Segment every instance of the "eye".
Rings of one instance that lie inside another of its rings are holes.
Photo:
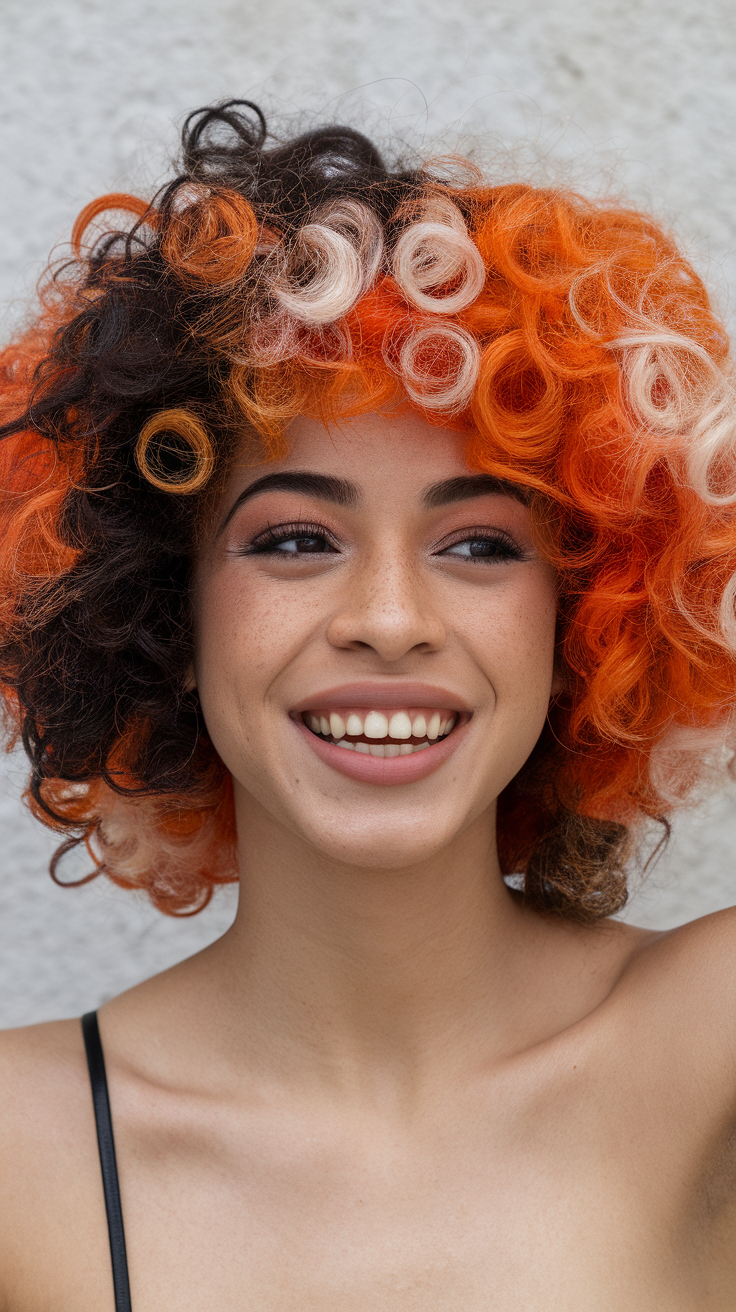
[[[271,526],[266,530],[256,536],[245,550],[245,554],[267,554],[285,556],[324,554],[334,554],[337,550],[323,526],[302,523]]]
[[[510,536],[503,531],[477,530],[443,548],[436,555],[467,561],[479,561],[502,562],[525,559],[526,554]]]
[[[286,538],[274,543],[272,549],[281,553],[305,554],[332,551],[331,545],[322,537],[317,535]]]

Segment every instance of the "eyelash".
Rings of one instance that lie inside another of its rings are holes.
[[[306,522],[297,522],[286,524],[270,526],[255,537],[239,554],[304,555],[313,554],[317,555],[328,554],[337,550],[337,545],[323,525]],[[469,555],[465,558],[466,562],[524,560],[527,555],[505,530],[490,530],[486,528],[476,528],[465,532],[441,548],[435,555],[442,555],[454,548],[465,544],[490,543],[498,550],[491,556]],[[317,539],[327,544],[331,552],[320,551],[312,553],[286,552],[277,550],[283,543],[301,539]]]
[[[331,536],[322,525],[305,522],[296,522],[287,524],[271,526],[256,536],[241,554],[273,554],[286,555],[286,552],[277,552],[276,548],[280,545],[291,540],[305,539],[309,538],[322,540],[334,549],[336,545]],[[319,552],[314,554],[328,554]]]
[[[492,530],[482,527],[472,529],[464,531],[444,546],[438,554],[449,552],[452,548],[467,544],[488,543],[498,549],[492,556],[468,556],[464,558],[468,562],[480,562],[484,560],[491,562],[521,561],[527,559],[528,553],[521,548],[510,534],[503,530]]]

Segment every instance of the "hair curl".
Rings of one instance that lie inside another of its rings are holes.
[[[282,143],[271,140],[258,107],[236,100],[192,114],[184,125],[182,171],[151,202],[115,193],[86,207],[74,228],[73,259],[46,284],[38,321],[0,356],[0,677],[11,730],[20,736],[32,763],[29,802],[39,819],[88,847],[97,868],[125,887],[144,887],[161,910],[186,915],[206,904],[215,885],[236,878],[231,783],[207,736],[196,694],[186,691],[192,648],[190,564],[203,518],[245,430],[255,431],[266,455],[279,455],[285,423],[300,412],[330,420],[400,401],[465,434],[469,463],[527,488],[540,542],[559,575],[558,657],[566,682],[530,759],[499,799],[499,851],[504,872],[521,872],[526,902],[585,922],[613,912],[625,901],[629,833],[645,817],[663,819],[696,788],[710,746],[729,739],[736,686],[736,483],[734,395],[727,340],[701,282],[668,234],[645,215],[558,190],[488,182],[468,164],[450,158],[421,169],[391,171],[367,138],[345,127],[327,127]],[[130,214],[127,225],[91,231],[105,210]]]

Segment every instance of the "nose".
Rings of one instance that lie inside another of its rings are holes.
[[[412,651],[426,652],[437,651],[443,646],[446,636],[445,626],[432,603],[431,590],[421,576],[421,571],[416,562],[400,551],[387,551],[378,556],[374,555],[358,564],[348,580],[342,605],[331,621],[326,635],[332,645],[342,649],[374,651],[384,662],[396,662]]]

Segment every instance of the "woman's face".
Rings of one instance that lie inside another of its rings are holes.
[[[373,414],[330,429],[303,417],[291,426],[289,455],[278,464],[235,465],[211,535],[201,554],[195,578],[196,681],[209,734],[233,778],[240,822],[254,805],[324,854],[361,865],[398,868],[430,857],[481,816],[493,820],[495,799],[527,759],[543,727],[553,686],[555,583],[553,571],[533,550],[529,512],[521,500],[465,465],[461,438],[410,415]]]

